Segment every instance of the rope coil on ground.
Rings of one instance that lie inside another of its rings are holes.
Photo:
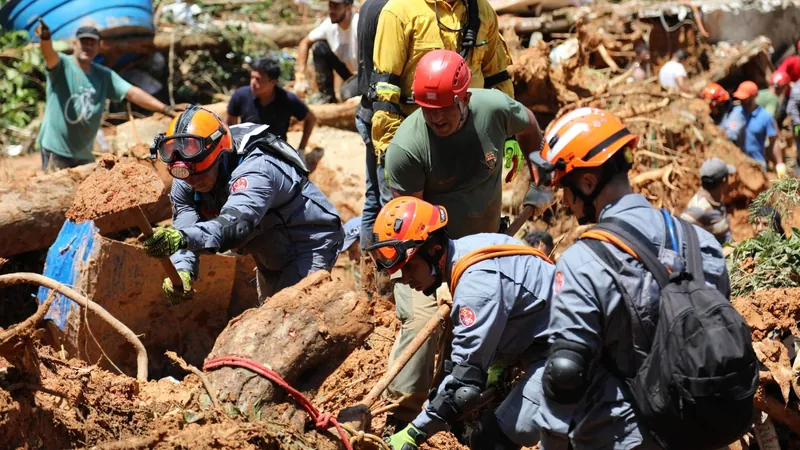
[[[264,366],[254,361],[245,358],[233,356],[226,356],[209,360],[204,364],[203,369],[205,371],[222,367],[239,367],[247,369],[263,377],[276,384],[288,392],[311,416],[318,428],[323,429],[329,428],[331,424],[335,427],[344,445],[347,450],[353,450],[351,443],[341,424],[328,412],[321,412],[301,393],[288,384],[279,374]]]

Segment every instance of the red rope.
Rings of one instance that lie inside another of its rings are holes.
[[[288,384],[279,374],[268,368],[258,363],[246,358],[231,356],[226,356],[213,359],[204,363],[203,370],[205,371],[225,366],[232,366],[245,368],[260,375],[281,387],[289,393],[311,416],[314,420],[317,427],[321,429],[328,429],[331,423],[337,430],[344,445],[347,450],[353,450],[348,437],[337,420],[332,417],[331,413],[322,413],[301,393]]]

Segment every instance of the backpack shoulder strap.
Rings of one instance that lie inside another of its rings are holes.
[[[509,244],[501,244],[486,247],[471,251],[459,259],[453,266],[450,279],[450,294],[454,295],[457,284],[466,269],[475,264],[484,260],[494,258],[517,255],[530,255],[538,257],[548,263],[552,265],[553,263],[549,257],[539,250],[531,247],[521,245]]]
[[[669,274],[664,264],[660,261],[652,244],[644,235],[629,224],[616,218],[610,218],[602,221],[580,237],[605,241],[614,245],[632,256],[643,264],[648,271],[652,273],[655,280],[661,289],[669,283]]]
[[[686,253],[685,258],[687,265],[688,272],[692,275],[693,279],[701,283],[705,283],[705,276],[702,264],[702,253],[700,247],[699,238],[693,225],[681,219],[678,219],[683,227],[686,245]]]

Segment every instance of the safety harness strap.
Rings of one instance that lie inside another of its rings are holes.
[[[509,244],[501,244],[478,249],[470,252],[458,260],[454,265],[452,270],[449,284],[451,294],[453,296],[460,278],[468,267],[487,259],[518,255],[530,255],[538,257],[551,265],[553,264],[552,260],[545,254],[539,250],[534,248],[521,245]]]

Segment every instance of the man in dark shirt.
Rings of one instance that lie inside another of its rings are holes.
[[[249,122],[269,125],[269,132],[285,140],[289,125],[292,116],[304,122],[302,138],[297,148],[301,158],[305,160],[305,149],[316,121],[316,117],[303,101],[293,93],[287,91],[278,86],[280,75],[280,66],[276,60],[269,58],[261,58],[254,62],[251,67],[250,85],[237,89],[232,96],[227,107],[227,124],[232,125]]]

